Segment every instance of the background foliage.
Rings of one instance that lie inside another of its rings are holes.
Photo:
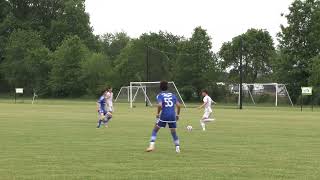
[[[244,33],[235,37],[229,42],[225,42],[217,53],[212,51],[212,44],[214,40],[203,27],[195,27],[190,38],[178,36],[168,32],[147,32],[136,38],[129,37],[125,32],[109,33],[99,36],[93,34],[88,15],[85,11],[85,0],[0,0],[0,93],[12,92],[15,87],[23,87],[29,92],[35,90],[43,96],[52,97],[81,97],[87,95],[92,96],[97,94],[103,86],[111,83],[116,89],[127,85],[131,81],[147,81],[146,59],[149,61],[149,81],[157,81],[164,79],[174,81],[179,86],[184,97],[188,100],[194,100],[199,98],[199,91],[204,88],[208,88],[212,95],[219,100],[228,92],[215,84],[219,82],[237,83],[239,79],[239,59],[241,55],[244,62],[244,81],[252,83],[259,82],[277,82],[286,84],[294,102],[299,99],[301,86],[314,86],[317,92],[320,84],[320,0],[295,0],[289,8],[289,14],[283,15],[289,23],[285,26],[281,25],[281,31],[278,35],[279,45],[276,47],[272,38],[267,30],[259,29],[249,29]]]

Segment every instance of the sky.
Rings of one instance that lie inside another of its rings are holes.
[[[187,38],[191,36],[193,29],[198,26],[202,26],[208,33],[212,39],[213,49],[215,52],[219,50],[223,42],[231,41],[233,37],[245,32],[250,28],[267,29],[274,38],[277,45],[276,35],[280,30],[280,24],[286,24],[286,20],[280,13],[288,14],[288,8],[294,0],[86,0],[86,12],[89,13],[91,25],[94,30],[94,34],[101,35],[107,33],[111,33],[123,31],[133,38],[139,37],[142,33],[149,32],[167,31],[177,35],[183,36]]]

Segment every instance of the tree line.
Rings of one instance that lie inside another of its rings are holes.
[[[85,0],[0,0],[0,92],[10,92],[16,87],[23,87],[30,90],[34,90],[46,97],[79,97],[96,95],[104,87],[109,84],[118,89],[122,86],[128,85],[130,81],[146,81],[148,76],[150,81],[157,81],[163,79],[172,80],[179,86],[184,97],[189,100],[198,97],[198,93],[201,89],[206,88],[219,99],[219,93],[223,93],[215,83],[220,82],[239,83],[239,58],[243,58],[243,66],[244,82],[256,83],[261,82],[271,82],[286,83],[294,102],[299,100],[301,86],[311,86],[318,87],[320,83],[320,0],[296,0],[290,5],[288,14],[282,16],[288,20],[288,25],[281,25],[281,30],[278,34],[279,45],[275,46],[274,41],[268,31],[263,29],[249,29],[245,32],[224,43],[218,52],[212,52],[212,44],[214,40],[203,27],[195,27],[191,37],[178,36],[166,31],[143,33],[139,38],[131,38],[125,32],[109,33],[102,35],[94,35],[90,22],[89,16],[85,11]],[[148,70],[145,66],[148,61]]]

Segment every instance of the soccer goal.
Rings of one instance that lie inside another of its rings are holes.
[[[243,95],[244,99],[248,99],[248,101],[250,101],[254,104],[274,104],[274,106],[278,106],[279,104],[286,105],[290,104],[289,105],[293,106],[293,104],[290,96],[285,84],[273,83],[251,83],[253,84],[248,83],[244,83],[242,88],[243,90]],[[240,102],[240,95],[238,90],[234,91],[238,94],[238,105]],[[239,85],[236,86],[240,87]]]
[[[130,102],[130,86],[125,86],[121,87],[115,99],[115,102]],[[147,91],[146,90],[146,86],[132,86],[133,100],[135,100],[139,95],[143,94],[144,100],[147,101],[147,99],[143,92]]]
[[[156,97],[160,92],[159,85],[160,87],[160,82],[130,82],[130,86],[125,86],[121,88],[115,100],[117,102],[122,101],[126,98],[130,105],[130,108],[134,108],[135,104],[142,103],[146,103],[147,106],[152,106],[157,103],[156,102]],[[170,81],[172,82],[168,82],[168,90],[176,95],[180,103],[186,108],[185,102],[184,101],[181,96],[179,91],[174,82]]]

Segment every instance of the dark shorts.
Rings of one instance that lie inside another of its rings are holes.
[[[158,120],[156,124],[157,124],[157,126],[161,128],[165,128],[167,125],[168,123],[168,127],[171,128],[177,128],[177,124],[176,121],[171,122],[165,121],[167,122],[164,122],[160,120]]]
[[[103,110],[100,109],[98,112],[99,116],[102,112],[104,116],[105,115],[107,114],[107,111]]]

